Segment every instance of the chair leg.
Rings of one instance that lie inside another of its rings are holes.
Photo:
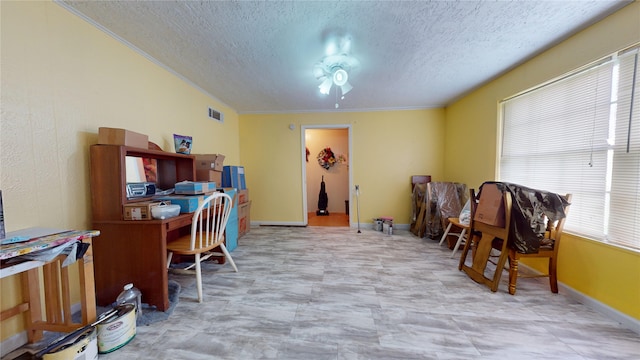
[[[450,221],[439,243],[439,245],[440,247],[445,240],[446,239],[449,232],[452,226],[452,224]]]
[[[458,267],[459,270],[462,271],[465,264],[467,255],[469,251],[472,246],[473,239],[473,235],[469,234],[462,251]],[[472,252],[472,256],[473,258],[473,254]]]
[[[203,300],[202,277],[200,261],[200,254],[195,254],[195,263],[196,281],[198,297],[198,300],[201,304]]]
[[[239,272],[238,271],[237,267],[231,256],[227,250],[225,245],[222,243],[221,242],[220,247],[226,258],[227,259],[228,259],[235,271],[235,272]]]
[[[171,263],[173,252],[168,252],[167,259],[167,269],[169,269]]]
[[[558,293],[557,274],[557,260],[555,256],[549,258],[549,277],[551,292],[554,293]]]
[[[458,237],[458,239],[456,243],[452,252],[451,257],[454,257],[462,242],[466,233],[466,228],[463,228],[461,232]]]
[[[496,269],[490,288],[492,292],[496,292],[498,289],[500,278],[502,273],[504,269],[504,267],[509,257],[507,250],[503,248],[501,254],[498,261],[496,265]]]
[[[509,285],[508,290],[509,294],[514,295],[515,295],[516,290],[516,286],[518,274],[518,259],[514,256],[509,256]]]

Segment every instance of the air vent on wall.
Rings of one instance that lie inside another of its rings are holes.
[[[208,117],[212,119],[216,120],[220,122],[223,122],[224,118],[224,115],[220,112],[210,107],[208,109]]]

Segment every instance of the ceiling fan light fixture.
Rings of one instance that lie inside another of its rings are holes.
[[[313,76],[322,83],[318,86],[322,95],[329,95],[334,84],[335,85],[336,105],[336,109],[339,108],[338,99],[344,99],[344,95],[351,91],[353,87],[349,82],[349,72],[359,66],[359,61],[350,55],[351,49],[351,36],[339,36],[332,34],[326,38],[325,57],[314,65]]]
[[[345,84],[341,86],[341,91],[343,96],[353,89],[353,87],[350,83],[346,82]]]
[[[340,68],[334,72],[333,75],[333,82],[338,86],[342,86],[346,84],[348,80],[348,74],[344,69]]]
[[[320,90],[320,93],[325,95],[329,94],[331,88],[333,83],[331,78],[327,78],[329,77],[325,78],[323,82],[318,86]]]
[[[326,76],[322,67],[320,66],[315,66],[313,72],[315,77],[319,80],[323,80]]]

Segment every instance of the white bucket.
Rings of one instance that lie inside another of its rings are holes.
[[[42,356],[42,360],[71,360],[69,359],[78,360],[91,360],[98,359],[98,351],[96,331],[96,327],[91,327],[77,337],[76,338],[62,344]]]
[[[124,346],[132,340],[136,334],[136,323],[135,306],[128,304],[117,306],[118,312],[114,318],[97,325],[97,332],[98,350],[99,354],[104,354],[112,352]]]

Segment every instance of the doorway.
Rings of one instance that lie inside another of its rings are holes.
[[[305,224],[309,226],[333,226],[350,227],[350,212],[351,156],[351,130],[350,125],[331,125],[317,126],[309,125],[301,127],[303,146],[306,150],[303,159],[303,184],[304,216]],[[327,200],[325,204],[320,201],[323,182]],[[322,205],[327,209],[318,209]]]

